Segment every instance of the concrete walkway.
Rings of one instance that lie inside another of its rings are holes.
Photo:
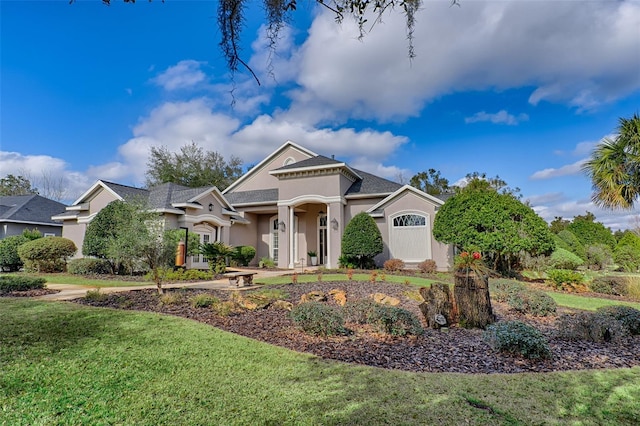
[[[98,288],[94,286],[88,286],[65,284],[55,284],[45,284],[48,289],[60,290],[57,293],[34,297],[34,299],[43,300],[69,300],[84,297],[88,291]],[[231,290],[246,290],[258,288],[258,285],[243,287],[239,287],[229,284],[229,279],[225,279],[197,282],[188,282],[166,283],[162,285],[162,289],[177,288],[196,288],[200,289]],[[113,293],[144,289],[157,289],[156,285],[146,285],[142,286],[110,287],[99,287],[100,293]],[[295,270],[268,270],[245,270],[249,272],[258,272],[254,277],[255,279],[292,274]],[[234,270],[243,270],[234,267]]]

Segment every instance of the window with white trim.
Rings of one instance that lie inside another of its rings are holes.
[[[426,226],[426,217],[421,215],[415,214],[406,214],[395,217],[393,220],[393,227],[422,227]]]

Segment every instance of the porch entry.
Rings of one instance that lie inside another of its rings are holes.
[[[203,225],[199,225],[194,227],[193,231],[191,231],[199,236],[199,243],[204,244],[219,241],[219,229],[217,226]],[[204,255],[196,254],[191,256],[191,268],[200,269],[206,269],[209,267],[208,263],[208,259],[203,256]]]
[[[270,245],[269,256],[277,265],[279,257],[279,249],[281,238],[286,238],[287,234],[278,219],[278,215],[270,217],[271,228],[270,237]],[[294,219],[293,234],[294,232],[293,245],[294,259],[298,259],[298,216],[294,214]]]
[[[328,255],[328,248],[327,225],[327,216],[321,211],[318,218],[318,261],[320,265],[324,265],[326,263],[326,259]]]

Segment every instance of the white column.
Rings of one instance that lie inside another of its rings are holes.
[[[289,268],[293,270],[295,263],[294,254],[294,241],[295,235],[293,227],[294,227],[294,207],[289,205],[288,209],[289,217],[287,230],[289,238]]]
[[[326,217],[326,221],[327,225],[325,231],[327,235],[326,259],[325,260],[326,267],[330,269],[332,268],[331,255],[331,239],[332,234],[331,229],[331,208],[329,204],[326,204],[326,210],[327,208]]]

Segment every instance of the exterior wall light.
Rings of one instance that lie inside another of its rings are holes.
[[[213,210],[213,206],[214,207],[212,203],[211,202],[208,206],[209,213],[210,212],[214,211]]]
[[[285,232],[286,230],[286,226],[284,222],[282,221],[281,220],[278,224],[278,227],[281,232]]]
[[[337,230],[339,225],[339,224],[336,218],[333,218],[331,221],[331,225],[334,230]]]

